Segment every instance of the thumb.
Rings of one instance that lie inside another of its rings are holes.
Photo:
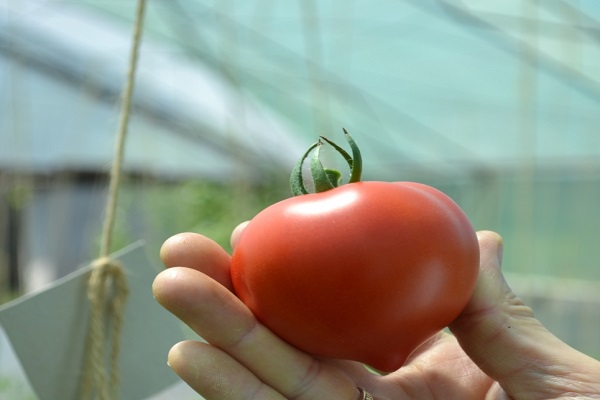
[[[589,390],[600,390],[594,382],[600,382],[600,363],[593,359],[573,349],[553,335],[535,318],[531,309],[511,291],[500,270],[502,255],[502,238],[494,232],[484,231],[478,233],[480,248],[480,271],[478,281],[472,298],[461,314],[450,326],[460,345],[480,369],[496,381],[509,396],[519,395],[519,398],[553,398],[569,392],[573,393],[574,385]]]

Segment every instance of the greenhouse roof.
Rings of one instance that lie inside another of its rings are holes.
[[[0,5],[0,83],[3,89],[0,98],[0,169],[12,169],[39,174],[51,174],[57,171],[88,171],[107,170],[112,160],[119,115],[119,97],[125,82],[132,30],[100,15],[56,2],[23,2],[16,6]],[[281,118],[248,95],[243,94],[212,70],[185,60],[173,59],[163,47],[148,40],[142,45],[134,92],[133,116],[130,123],[125,164],[125,171],[167,177],[195,176],[218,179],[224,176],[234,176],[256,178],[262,162],[273,165],[287,165],[287,154],[297,154],[302,150],[293,135],[276,135],[288,131]],[[272,145],[264,147],[258,146],[261,141]],[[257,168],[246,168],[252,162]],[[244,110],[242,121],[239,111]]]
[[[476,2],[424,1],[420,0],[371,2],[333,0],[318,2],[279,2],[257,1],[222,2],[196,1],[149,1],[145,25],[144,55],[140,64],[160,69],[140,71],[139,104],[151,101],[175,127],[191,118],[204,127],[202,141],[221,143],[228,124],[243,125],[227,142],[278,156],[282,163],[290,166],[299,155],[298,151],[322,134],[340,141],[342,127],[348,129],[362,147],[367,175],[381,179],[398,179],[402,170],[417,169],[443,175],[526,165],[540,167],[577,165],[600,170],[600,73],[600,2],[579,0],[577,8],[567,1],[528,3],[509,1]],[[110,39],[98,50],[97,36],[87,24],[62,25],[61,13],[76,13],[103,21],[103,28],[128,33],[134,18],[134,2],[86,0],[75,3],[49,0],[25,2],[31,6],[21,5],[21,14],[38,20],[39,27],[70,32],[71,44],[95,64],[87,75],[115,84],[114,75],[105,73],[112,68],[123,68],[123,58]],[[216,108],[229,117],[214,123],[213,93],[222,93],[244,101],[222,101]],[[275,123],[266,131],[247,119],[249,114]],[[190,76],[200,71],[205,77],[202,87],[191,83]],[[158,95],[157,86],[169,88],[167,97]],[[261,111],[248,113],[248,102]],[[93,56],[104,51],[107,56],[98,60]],[[55,12],[54,18],[47,18],[49,10]],[[165,149],[169,144],[153,144]]]

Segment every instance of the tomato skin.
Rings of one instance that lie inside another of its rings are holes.
[[[479,250],[476,235],[468,219],[459,207],[446,195],[426,185],[407,182],[356,182],[324,192],[289,198],[266,208],[252,219],[242,234],[233,253],[231,275],[236,294],[249,307],[259,320],[279,336],[296,347],[317,356],[356,360],[383,371],[398,369],[417,346],[453,321],[465,306],[473,291],[478,272]]]

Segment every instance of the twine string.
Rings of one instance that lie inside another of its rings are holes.
[[[118,262],[107,257],[102,257],[92,262],[92,271],[88,284],[88,299],[90,303],[90,321],[87,345],[87,355],[83,385],[83,399],[95,398],[102,400],[112,400],[118,398],[119,379],[119,366],[120,337],[123,321],[124,307],[128,292],[127,284],[123,268]],[[106,371],[107,361],[106,345],[110,346],[110,352],[108,360],[110,375]]]
[[[100,257],[93,262],[87,289],[87,295],[90,305],[90,317],[86,349],[86,356],[81,390],[83,399],[114,400],[118,399],[120,382],[119,359],[125,303],[129,292],[124,271],[120,263],[109,257],[116,217],[116,208],[122,172],[122,164],[131,108],[131,102],[138,59],[146,0],[138,0],[130,58],[123,95],[114,160],[111,168],[108,195],[100,246]]]
[[[122,172],[122,164],[124,157],[125,141],[127,134],[131,109],[131,102],[139,54],[139,47],[141,43],[141,35],[142,31],[145,6],[145,0],[138,0],[132,44],[125,86],[123,92],[122,104],[114,158],[110,176],[109,190],[101,240],[100,253],[100,257],[108,257],[110,250],[116,217],[116,208]]]

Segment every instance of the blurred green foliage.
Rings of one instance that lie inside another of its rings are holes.
[[[228,250],[231,250],[229,242],[231,231],[240,223],[251,218],[264,208],[271,204],[291,196],[287,179],[276,176],[264,184],[258,185],[250,185],[243,183],[226,183],[207,181],[190,181],[174,183],[163,183],[150,181],[130,182],[123,186],[113,248],[117,249],[138,239],[143,239],[155,258],[163,241],[174,234],[187,231],[200,233],[211,238]]]

